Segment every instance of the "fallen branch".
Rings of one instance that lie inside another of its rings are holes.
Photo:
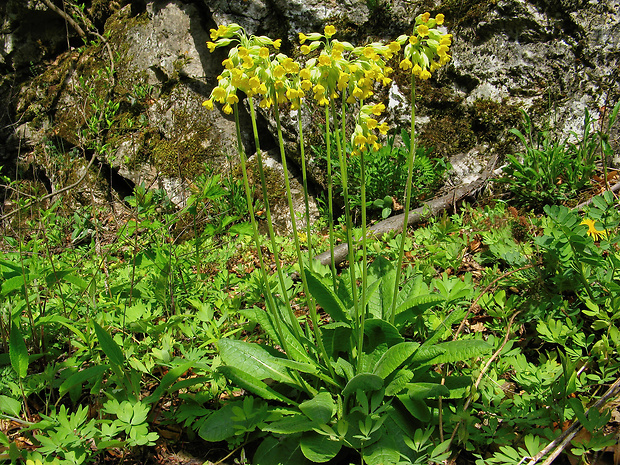
[[[408,219],[408,226],[412,226],[421,222],[427,218],[435,216],[452,206],[456,203],[471,195],[482,188],[492,174],[497,159],[495,156],[488,164],[486,169],[476,181],[456,188],[447,194],[429,201],[425,202],[422,206],[410,211]],[[393,232],[397,233],[402,231],[404,219],[404,213],[379,222],[368,228],[369,233],[376,237],[380,237],[387,233]],[[334,264],[340,264],[348,257],[348,245],[344,243],[335,247],[333,252],[334,256]],[[324,265],[329,265],[331,261],[331,253],[329,250],[316,256],[315,259],[319,261]]]

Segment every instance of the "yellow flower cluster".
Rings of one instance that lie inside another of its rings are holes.
[[[291,58],[278,51],[282,42],[263,36],[247,36],[242,27],[235,23],[210,30],[211,41],[206,44],[210,51],[236,43],[223,63],[224,69],[208,100],[202,104],[212,110],[215,101],[222,104],[224,113],[232,114],[234,104],[238,103],[237,91],[241,91],[249,97],[261,96],[260,107],[265,108],[289,102],[292,109],[299,109],[303,98],[310,94],[320,106],[325,106],[335,99],[340,98],[350,104],[360,102],[360,109],[353,135],[351,139],[358,153],[372,147],[377,150],[380,146],[378,134],[387,134],[388,124],[377,119],[386,107],[382,104],[363,104],[373,95],[376,83],[386,86],[390,84],[392,70],[386,63],[402,51],[403,57],[399,67],[405,70],[411,69],[413,74],[427,80],[435,70],[450,60],[448,53],[452,36],[443,30],[444,15],[440,14],[431,19],[429,13],[424,13],[416,18],[413,36],[404,35],[387,44],[376,42],[356,48],[351,43],[332,39],[338,30],[332,25],[327,25],[322,33],[299,34],[300,50],[303,55],[315,54],[305,62],[303,68]]]
[[[447,34],[442,26],[444,22],[444,14],[437,14],[435,18],[430,18],[430,14],[427,12],[416,17],[413,34],[409,36],[405,35],[399,36],[396,41],[399,45],[404,46],[404,56],[400,63],[399,67],[404,70],[411,70],[414,75],[425,80],[430,78],[432,73],[437,69],[450,61],[451,56],[448,54],[452,39],[452,34]]]

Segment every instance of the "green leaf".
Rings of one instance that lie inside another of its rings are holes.
[[[336,406],[331,394],[328,392],[323,391],[318,393],[315,397],[300,404],[299,407],[302,412],[311,420],[319,424],[327,424],[331,419],[334,413]]]
[[[217,344],[223,362],[227,365],[250,374],[255,378],[261,380],[269,378],[293,385],[297,384],[286,367],[263,346],[255,343],[249,343],[244,341],[229,339],[220,339]]]
[[[450,395],[449,389],[444,385],[437,383],[410,383],[406,385],[408,389],[407,395],[412,399],[420,399],[435,398],[440,396],[447,397]]]
[[[10,332],[9,353],[11,364],[18,377],[22,378],[26,377],[28,371],[29,361],[28,351],[24,340],[17,324],[13,322]]]
[[[206,441],[215,442],[223,441],[234,436],[235,432],[234,423],[232,419],[233,415],[233,407],[241,402],[230,402],[218,410],[213,412],[202,424],[198,432],[199,436]]]
[[[444,352],[433,359],[433,363],[452,363],[482,356],[491,352],[493,347],[485,341],[477,340],[458,340],[438,344],[435,346]]]
[[[429,422],[431,419],[431,413],[427,405],[423,400],[410,398],[407,394],[397,396],[401,403],[402,403],[412,416],[423,422]]]
[[[4,413],[4,414],[12,416],[16,418],[20,417],[21,408],[22,404],[21,401],[9,397],[4,395],[0,395],[0,412]]]
[[[122,369],[124,362],[124,356],[121,349],[113,339],[108,332],[105,331],[97,322],[93,321],[94,326],[97,338],[100,344],[102,349],[109,359],[111,364],[118,368]]]
[[[369,391],[380,390],[383,386],[383,379],[375,374],[369,373],[360,373],[352,378],[347,384],[341,394],[345,397],[349,395],[354,394],[357,390],[361,390],[365,392]]]
[[[279,400],[290,405],[297,405],[297,403],[291,400],[269,387],[266,383],[242,370],[232,366],[222,366],[217,369],[222,372],[225,376],[238,386],[249,391],[266,400]]]
[[[193,367],[194,363],[193,361],[189,361],[169,370],[167,374],[162,378],[159,385],[152,394],[142,401],[148,404],[152,403],[156,403],[172,384],[177,381],[179,377],[185,373],[188,370]]]
[[[24,286],[24,280],[23,276],[19,275],[20,276],[15,276],[5,280],[2,284],[1,289],[1,296],[5,296],[12,292],[17,290],[21,290]]]
[[[328,436],[313,432],[309,432],[302,435],[300,444],[302,452],[306,458],[315,463],[323,463],[329,461],[337,455],[342,446],[342,441],[333,440]]]
[[[389,348],[378,361],[374,368],[373,373],[384,379],[390,375],[410,357],[414,354],[417,349],[419,348],[420,344],[413,342],[402,342]]]
[[[264,439],[258,448],[253,458],[253,465],[287,465],[291,464],[300,465],[305,465],[309,463],[301,451],[300,441],[298,436],[287,437],[280,439],[270,435]]]
[[[363,450],[363,460],[366,465],[394,465],[399,463],[400,453],[397,448],[395,441],[391,435],[387,434],[383,434],[380,439]]]
[[[431,293],[424,295],[417,295],[407,300],[397,307],[395,311],[396,316],[395,321],[396,323],[401,324],[421,314],[425,311],[445,301],[445,297],[436,293]]]
[[[89,380],[94,380],[100,377],[104,372],[110,368],[110,366],[106,364],[93,366],[77,372],[68,377],[61,385],[59,389],[59,397],[62,397],[66,393],[70,391],[77,386],[81,386],[85,382]]]
[[[262,428],[262,431],[271,432],[277,434],[292,434],[312,431],[317,425],[314,421],[310,420],[307,416],[299,414],[288,416],[273,422]]]
[[[304,273],[306,278],[310,294],[315,298],[318,305],[319,305],[331,316],[332,320],[337,321],[348,322],[349,320],[345,306],[332,289],[325,285],[322,280],[309,269],[304,269]]]

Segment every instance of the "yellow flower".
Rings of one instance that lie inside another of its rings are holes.
[[[425,70],[422,70],[419,77],[423,80],[426,80],[430,78],[431,77],[431,73],[427,69],[423,69]]]
[[[401,61],[399,66],[401,69],[406,70],[411,69],[413,65],[411,61],[407,58],[406,58]]]
[[[226,90],[221,87],[216,87],[215,89],[214,87],[212,94],[212,98],[223,103],[226,96]]]
[[[213,100],[211,99],[204,101],[202,105],[209,110],[213,110]]]
[[[421,74],[422,70],[422,68],[416,63],[412,70],[412,74],[418,76]]]
[[[226,104],[223,108],[223,111],[224,113],[229,115],[233,113],[233,110],[230,104]]]
[[[299,77],[303,80],[308,80],[311,78],[311,74],[309,69],[305,68],[299,72]]]
[[[382,112],[385,111],[385,106],[383,103],[379,103],[372,106],[372,113],[377,116],[381,115]]]
[[[409,38],[409,42],[413,45],[414,45],[418,43],[418,39],[417,36],[413,35],[412,34]]]
[[[377,120],[373,118],[369,118],[366,122],[368,129],[371,130],[377,127],[378,126],[378,122]]]
[[[299,35],[299,40],[300,44],[304,44],[304,42],[309,38],[305,34],[300,32]]]
[[[273,41],[273,45],[275,49],[279,49],[281,46],[281,39],[277,39]]]
[[[277,65],[274,69],[273,73],[275,78],[277,79],[281,79],[286,73],[286,72],[285,68],[281,65]]]
[[[423,13],[425,14],[420,15],[422,22],[428,22],[430,18],[430,13],[428,12]]]
[[[307,45],[303,45],[302,44],[301,49],[302,54],[306,55],[310,53],[311,51],[310,47]]]
[[[309,80],[306,79],[301,81],[301,86],[305,91],[309,91],[312,87],[312,82]]]
[[[223,59],[222,65],[227,69],[232,69],[234,66],[234,64],[232,60],[228,58],[224,60]]]
[[[445,22],[444,21],[445,18],[444,15],[440,13],[436,15],[435,20],[437,25],[441,25]]]
[[[452,41],[452,35],[450,34],[446,34],[441,37],[440,42],[441,45],[446,45],[450,46]]]
[[[401,48],[401,46],[399,42],[393,41],[388,45],[389,49],[392,53],[394,53],[398,52]]]
[[[207,42],[207,46],[210,52],[213,52],[217,46],[217,44],[213,42],[209,41],[211,42]]]
[[[383,135],[386,135],[389,129],[389,125],[387,123],[383,122],[378,127],[379,132]]]
[[[238,97],[234,94],[231,94],[226,97],[226,102],[231,105],[239,102],[239,101]]]
[[[328,39],[336,33],[336,28],[332,25],[327,25],[324,30],[324,34]]]
[[[331,58],[328,55],[322,54],[319,57],[319,66],[331,66],[332,60],[331,62]]]
[[[259,78],[256,76],[254,76],[249,79],[249,86],[256,92],[258,92],[259,88],[261,83]]]
[[[595,240],[600,240],[601,236],[603,238],[607,237],[607,230],[598,230],[596,227],[596,221],[591,219],[585,219],[580,223],[588,226],[587,235],[591,236]]]
[[[269,57],[269,49],[266,47],[261,47],[259,50],[259,57],[263,59],[265,59]]]
[[[445,56],[449,50],[449,49],[448,45],[442,44],[440,44],[437,48],[437,53],[441,58],[441,56]]]
[[[422,37],[428,36],[429,32],[429,27],[423,24],[417,27],[417,33]]]

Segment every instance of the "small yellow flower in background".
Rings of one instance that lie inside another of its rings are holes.
[[[277,39],[273,41],[273,45],[275,49],[279,49],[281,46],[281,39]]]
[[[309,37],[305,34],[300,32],[299,35],[299,40],[300,44],[304,44],[304,43],[308,38]]]
[[[202,105],[209,110],[213,110],[213,100],[211,99],[204,101]]]
[[[331,25],[327,25],[326,27],[325,25],[324,31],[325,37],[329,38],[333,36],[336,32],[336,30],[335,26]]]
[[[388,45],[389,48],[392,53],[397,53],[399,50],[400,52],[401,47],[400,43],[393,41]]]
[[[224,104],[223,111],[224,113],[229,115],[233,113],[233,110],[231,105],[230,104],[226,104],[225,106]]]
[[[440,13],[436,15],[435,20],[437,25],[441,25],[445,22],[444,21],[445,18],[444,15]]]
[[[579,224],[587,225],[588,227],[587,235],[591,236],[595,240],[600,240],[600,238],[607,238],[607,230],[598,230],[596,227],[596,220],[586,218]]]
[[[212,42],[207,42],[207,46],[210,52],[213,52],[215,49],[217,45],[216,43]]]
[[[424,22],[428,22],[430,18],[430,13],[428,12],[423,13],[425,14],[420,15],[421,21]]]
[[[420,72],[420,76],[419,76],[422,80],[426,80],[430,78],[431,76],[431,74],[429,70],[425,69]]]

